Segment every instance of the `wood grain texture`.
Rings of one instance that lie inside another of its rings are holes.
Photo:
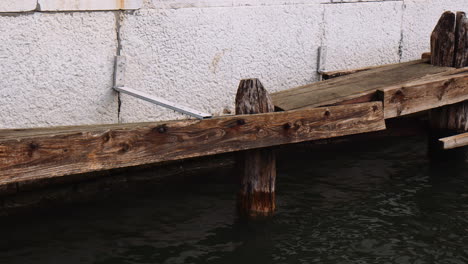
[[[431,109],[468,100],[468,70],[455,72],[438,75],[434,75],[432,78],[428,78],[413,82],[386,88],[379,91],[380,95],[383,99],[385,119],[397,117]]]
[[[421,79],[433,75],[449,71],[454,68],[442,67],[436,67],[429,65],[427,60],[418,60],[410,62],[383,66],[328,80],[283,91],[272,94],[273,103],[280,109],[285,110],[301,109],[307,107],[315,107],[331,105],[337,105],[346,102],[351,102],[355,99],[362,99],[358,102],[363,102],[364,99],[372,100],[374,95],[377,90]]]
[[[452,67],[455,53],[455,29],[456,17],[454,13],[447,11],[442,15],[437,24],[431,35],[431,64],[435,66],[439,66]]]
[[[332,71],[326,71],[321,73],[324,80],[327,80],[335,78],[352,74],[365,71],[378,69],[380,68],[387,67],[391,65],[396,65],[401,64],[399,63],[397,64],[391,64],[383,65],[371,66],[353,69],[340,70]],[[430,62],[431,60],[431,53],[429,52],[425,52],[421,54],[421,60],[425,62]]]
[[[453,90],[452,96],[447,101],[445,106],[438,108],[438,104],[434,105],[429,112],[429,120],[430,128],[428,140],[428,151],[429,157],[433,160],[449,159],[450,160],[465,160],[466,153],[465,149],[454,149],[449,151],[445,150],[438,139],[444,137],[449,137],[467,131],[468,108],[468,104],[466,96],[466,88],[468,85],[466,81],[466,77],[460,77],[459,81],[452,80],[440,89],[445,94],[445,90]],[[432,35],[437,35],[444,36],[440,39],[450,37],[446,44],[435,45],[432,43],[432,51],[440,55],[440,60],[443,60],[444,65],[448,65],[460,68],[458,71],[466,75],[468,69],[463,68],[468,61],[465,56],[468,54],[468,45],[467,30],[468,24],[464,12],[457,12],[456,21],[453,13],[446,12],[442,16]],[[454,22],[454,39],[452,61],[448,61],[451,54],[451,49],[452,19]],[[433,65],[438,65],[439,61],[432,61]],[[458,99],[453,102],[453,98]]]
[[[453,134],[463,133],[468,131],[468,102],[464,101],[456,104],[449,105],[431,110],[430,115],[430,121],[431,127],[440,130],[449,131]]]
[[[377,66],[375,67],[366,67],[354,69],[344,70],[331,71],[323,72],[322,74],[322,78],[325,80],[327,80],[335,78],[352,74],[364,71],[372,70],[373,69],[383,67],[381,66]]]
[[[440,139],[439,140],[439,141],[441,144],[442,149],[446,150],[451,149],[468,146],[468,133],[462,133],[464,134],[460,134],[453,136],[448,137]]]
[[[235,111],[237,115],[256,114],[263,113],[274,112],[274,106],[272,100],[270,96],[262,84],[258,79],[244,79],[246,80],[241,80],[237,91],[235,103]]]
[[[457,20],[455,34],[455,54],[453,66],[457,68],[468,67],[468,19],[464,12],[457,12]]]
[[[203,120],[189,120],[133,124],[69,127],[40,129],[0,130],[0,184],[42,178],[46,178],[161,162],[278,145],[376,131],[385,129],[381,102],[346,106],[339,106],[315,109],[306,109],[294,111],[240,116],[229,116]]]
[[[431,59],[431,54],[430,52],[426,52],[421,55],[421,59],[430,61]]]
[[[269,216],[273,214],[276,208],[275,190],[276,180],[276,157],[273,149],[263,148],[265,149],[257,149],[249,150],[239,153],[238,158],[238,167],[240,170],[240,187],[238,197],[238,210],[241,216],[249,218],[253,218]],[[236,115],[267,113],[274,112],[274,106],[268,93],[262,84],[258,79],[241,80],[236,95]]]

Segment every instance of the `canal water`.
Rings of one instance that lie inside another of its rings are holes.
[[[344,144],[311,150],[303,147],[280,153],[278,165],[278,212],[273,219],[253,223],[239,222],[234,211],[236,187],[232,180],[227,180],[232,173],[228,170],[217,170],[208,175],[193,176],[184,183],[174,181],[127,193],[119,194],[84,205],[69,207],[52,212],[46,211],[25,216],[2,219],[0,227],[0,263],[71,263],[117,264],[122,263],[337,263],[409,263],[413,264],[434,263],[468,263],[468,165],[458,163],[442,163],[430,165],[426,158],[425,138],[400,138]]]

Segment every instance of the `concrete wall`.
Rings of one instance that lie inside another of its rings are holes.
[[[318,48],[324,45],[328,47],[326,70],[351,68],[418,59],[421,53],[429,50],[429,35],[444,10],[468,10],[468,2],[464,0],[422,0],[380,1],[322,0],[149,0],[137,1],[127,0],[123,6],[114,4],[121,1],[102,1],[99,6],[93,6],[84,1],[25,0],[20,1],[0,0],[0,122],[0,128],[17,128],[66,125],[148,121],[187,118],[187,117],[124,95],[118,96],[112,89],[114,55],[125,55],[128,59],[126,85],[209,113],[218,114],[231,112],[238,83],[241,78],[259,77],[267,89],[273,92],[316,81]]]

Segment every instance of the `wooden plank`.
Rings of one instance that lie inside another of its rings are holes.
[[[431,54],[430,52],[426,52],[421,55],[421,59],[426,60],[428,60],[430,63],[431,58]]]
[[[427,60],[418,60],[410,62],[388,65],[365,71],[320,82],[283,91],[272,94],[272,99],[276,107],[283,110],[290,110],[308,107],[314,107],[339,104],[356,99],[363,99],[371,100],[374,94],[377,90],[412,81],[429,76],[446,72],[453,70],[453,68],[445,67],[436,67],[427,63]]]
[[[383,66],[379,66],[375,67],[365,67],[361,68],[344,70],[330,71],[323,72],[322,75],[323,79],[326,80],[335,78],[352,74],[359,72],[371,70],[377,68],[381,67]]]
[[[119,125],[84,126],[71,128],[14,130],[0,130],[0,184],[75,174],[168,161],[271,146],[363,133],[385,129],[381,101],[361,104],[252,115],[230,116],[201,120],[189,120]]]
[[[397,117],[431,109],[468,100],[468,69],[463,69],[445,74],[436,75],[433,77],[413,82],[386,88],[380,91],[380,97],[383,99],[385,119]]]
[[[371,66],[353,69],[340,70],[334,71],[328,71],[322,72],[322,76],[324,80],[332,79],[335,78],[352,74],[364,71],[372,70],[381,68],[386,67],[390,65],[397,65],[401,63],[396,63],[398,64],[391,64],[383,65]],[[426,52],[421,54],[421,61],[423,61],[429,63],[431,60],[431,54],[430,52]]]
[[[330,79],[348,75],[364,71],[380,69],[385,68],[387,68],[391,66],[397,66],[397,67],[401,65],[401,63],[395,63],[391,64],[381,65],[362,67],[362,68],[349,69],[333,71],[326,71],[322,73],[323,78],[327,80],[328,79]],[[425,57],[423,53],[422,55],[422,59],[417,62],[424,63],[429,63],[431,58],[426,55]],[[430,53],[426,53],[429,54],[430,57],[430,55]],[[409,63],[413,63],[415,62],[411,62]]]
[[[468,146],[468,133],[465,133],[461,134],[453,136],[440,139],[439,140],[444,150],[452,149],[462,147]]]

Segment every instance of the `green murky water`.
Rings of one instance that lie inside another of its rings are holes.
[[[236,186],[229,179],[225,169],[200,183],[193,180],[183,184],[174,182],[135,192],[116,195],[111,198],[71,208],[3,220],[0,229],[0,263],[96,263],[100,264],[137,263],[394,263],[468,263],[468,166],[464,164],[437,164],[431,167],[427,160],[425,138],[402,138],[398,140],[377,141],[329,147],[316,151],[302,150],[280,154],[277,193],[279,211],[274,218],[266,222],[250,223],[239,222],[234,211]]]

